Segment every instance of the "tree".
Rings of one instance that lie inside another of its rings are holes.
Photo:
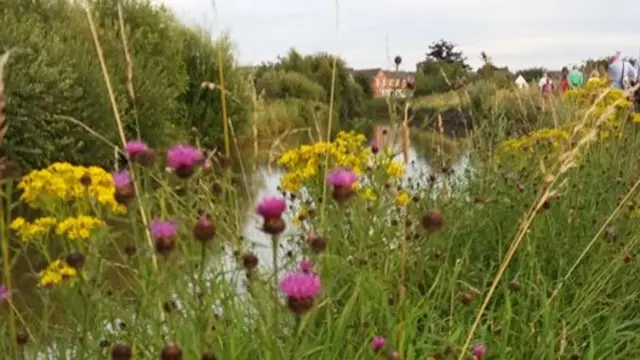
[[[354,76],[354,80],[363,90],[365,97],[369,99],[373,97],[373,93],[371,85],[371,79],[368,75],[361,73],[356,73]]]
[[[462,52],[457,50],[455,44],[444,40],[439,40],[430,45],[424,61],[418,63],[417,68],[415,90],[414,94],[419,96],[449,91],[456,88],[468,78],[471,67],[466,63],[467,58],[463,56]]]
[[[459,88],[465,81],[468,77],[469,73],[458,63],[453,63],[437,61],[431,59],[427,59],[419,64],[416,75],[414,95],[421,96],[445,92]]]
[[[457,45],[451,42],[446,41],[442,39],[432,43],[428,48],[429,50],[426,54],[426,60],[431,59],[432,60],[459,64],[462,68],[466,70],[470,70],[471,68],[466,62],[467,58],[463,56],[462,52],[457,50]]]
[[[282,99],[295,97],[300,98],[306,98],[317,101],[327,101],[332,88],[333,69],[334,59],[336,64],[336,72],[333,103],[336,113],[340,119],[348,120],[357,117],[361,113],[364,99],[364,91],[359,84],[351,80],[344,61],[339,58],[335,59],[333,55],[324,53],[308,55],[302,55],[294,49],[291,49],[286,56],[279,57],[275,63],[264,63],[256,69],[255,83],[258,91],[266,90],[270,98]]]
[[[120,142],[95,46],[87,35],[87,20],[83,3],[64,0],[35,1],[3,0],[0,13],[0,49],[16,48],[7,65],[5,76],[6,101],[6,115],[10,125],[1,151],[26,171],[58,161],[109,166],[113,163],[113,147],[108,144]],[[185,37],[191,30],[178,22],[169,11],[148,1],[122,1],[122,9],[127,45],[133,66],[133,78],[131,82],[134,96],[130,95],[119,16],[115,2],[106,0],[92,0],[86,3],[92,11],[126,138],[140,137],[156,148],[164,148],[181,139],[189,130],[185,113],[188,109],[182,98],[188,87],[190,75],[184,60],[186,51],[183,44]],[[96,141],[96,137],[84,128],[69,120],[71,118],[81,122],[109,141]],[[206,46],[211,47],[211,41],[208,37]]]

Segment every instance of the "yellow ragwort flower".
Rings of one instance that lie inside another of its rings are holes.
[[[402,178],[405,172],[405,168],[403,163],[399,161],[395,160],[397,161],[391,161],[387,167],[386,170],[387,175],[391,177],[391,178],[395,178],[397,179]]]
[[[48,267],[39,273],[39,285],[43,287],[55,286],[61,284],[64,280],[71,279],[77,276],[77,270],[71,267],[67,264],[60,260],[56,260],[48,265]]]
[[[377,195],[373,189],[374,188],[368,187],[363,187],[365,188],[360,188],[358,191],[360,197],[368,201],[374,201],[377,199]]]
[[[59,223],[56,229],[56,233],[59,235],[63,235],[72,240],[86,240],[90,238],[94,230],[105,226],[104,221],[94,217],[82,215],[77,217],[70,217],[63,220]]]
[[[402,191],[401,191],[396,195],[395,200],[396,205],[403,207],[407,205],[410,201],[410,197],[409,196],[406,192]]]
[[[10,223],[10,229],[16,232],[21,241],[25,242],[45,236],[51,232],[57,223],[57,219],[54,217],[44,217],[38,218],[32,223],[29,222],[22,217],[18,217]]]
[[[50,201],[59,201],[70,203],[93,200],[116,213],[124,213],[127,209],[115,201],[115,187],[111,174],[102,168],[93,166],[87,167],[75,166],[65,162],[57,162],[46,168],[32,171],[22,178],[17,187],[22,190],[21,200],[34,208],[44,208]]]
[[[297,148],[289,150],[282,154],[278,161],[278,165],[286,169],[281,179],[280,187],[285,191],[294,192],[299,190],[312,179],[316,179],[321,169],[323,169],[327,160],[329,168],[338,167],[342,167],[352,169],[358,175],[362,174],[367,165],[370,161],[371,152],[369,147],[364,145],[366,141],[366,136],[352,132],[340,132],[333,142],[319,142],[312,144],[302,145]]]

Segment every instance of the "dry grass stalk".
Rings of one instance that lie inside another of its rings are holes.
[[[251,202],[252,198],[249,188],[249,184],[245,169],[244,164],[242,160],[242,156],[238,156],[239,164],[242,177],[245,186],[244,186],[246,193],[248,202]],[[231,134],[232,139],[237,153],[241,155],[241,150],[235,132],[232,121],[229,121],[229,127]],[[236,214],[240,213],[236,210]],[[240,223],[239,219],[236,220]],[[237,201],[236,204],[237,206]]]
[[[410,143],[409,112],[409,102],[405,106],[402,126],[403,128],[403,138],[402,147],[404,158],[405,165],[409,164],[409,153]]]
[[[107,87],[108,95],[112,108],[114,118],[121,141],[123,148],[127,142],[121,117],[119,111],[114,90],[111,84],[101,44],[98,37],[96,26],[88,6],[85,6],[85,11],[101,68],[106,87]],[[149,247],[153,249],[154,245],[149,228],[149,222],[145,211],[141,203],[138,203],[138,209],[144,226],[146,230],[145,233]],[[155,270],[158,271],[158,265],[155,253],[152,253],[152,262]],[[137,181],[133,182],[136,193],[140,193],[140,190]],[[131,174],[135,180],[135,175],[132,169]],[[164,312],[160,314],[164,317]]]
[[[4,113],[5,107],[5,102],[4,71],[6,64],[8,61],[11,51],[6,51],[0,58],[0,142],[4,138],[8,129],[8,123],[6,122],[5,111]]]
[[[257,89],[252,85],[252,98],[254,111],[253,112],[251,128],[252,127],[253,146],[254,150],[254,157],[257,158],[259,153],[258,138],[258,130],[257,126],[258,120],[258,115],[259,111],[264,113],[264,102],[262,96],[257,95]],[[254,170],[258,169],[257,168],[257,162],[254,166]],[[253,84],[253,79],[251,79],[250,83]]]
[[[126,72],[127,80],[126,87],[127,85],[127,90],[132,101],[135,103],[135,94],[133,86],[133,62],[130,55],[128,48],[128,44],[126,34],[123,14],[122,7],[119,2],[117,5],[119,24],[121,36],[121,40],[123,44],[124,54],[126,66]]]

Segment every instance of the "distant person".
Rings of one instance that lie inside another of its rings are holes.
[[[544,73],[542,78],[540,80],[538,85],[540,90],[542,94],[545,98],[548,98],[550,94],[554,91],[554,85],[553,80],[549,77],[548,73]]]
[[[583,75],[583,74],[578,68],[576,65],[574,65],[568,75],[568,79],[569,87],[572,89],[581,88],[583,85],[584,80]]]
[[[569,72],[567,67],[563,67],[561,73],[561,89],[562,93],[564,93],[568,91],[570,87],[569,85],[568,76]]]
[[[608,67],[608,73],[610,82],[612,87],[618,89],[625,89],[629,87],[638,77],[638,70],[628,61],[622,58],[622,57],[619,51],[616,55],[611,58],[611,61]]]
[[[636,76],[635,81],[632,81],[631,86],[637,87],[635,91],[634,92],[633,96],[635,103],[635,112],[640,113],[640,61],[636,62]]]

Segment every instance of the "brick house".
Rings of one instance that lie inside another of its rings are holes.
[[[398,71],[386,71],[380,68],[376,68],[372,69],[349,69],[352,77],[356,74],[365,74],[370,80],[373,97],[388,97],[392,94],[402,97],[406,96],[409,89],[407,85],[414,82],[414,72]]]

